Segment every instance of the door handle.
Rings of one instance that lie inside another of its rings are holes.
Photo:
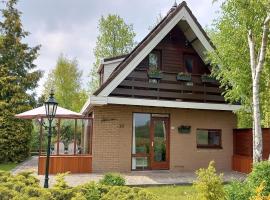
[[[152,140],[151,145],[153,148],[154,143]]]

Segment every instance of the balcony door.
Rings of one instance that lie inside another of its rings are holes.
[[[133,118],[133,126],[132,159],[132,170],[152,170],[169,169],[169,116],[165,115],[142,113],[134,113]]]

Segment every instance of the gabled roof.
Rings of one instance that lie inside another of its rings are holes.
[[[214,46],[205,32],[187,5],[185,0],[176,7],[177,8],[173,7],[169,12],[155,28],[134,48],[132,52],[125,57],[105,82],[94,92],[94,96],[92,96],[92,100],[95,99],[101,99],[102,104],[103,106],[104,97],[108,97],[111,92],[135,69],[138,65],[158,44],[177,24],[181,29],[187,39],[191,44],[203,61],[207,64],[205,57],[205,51],[210,51],[214,50]],[[81,113],[85,114],[90,107],[92,103],[90,97],[82,108]],[[139,100],[141,106],[145,101],[144,99]],[[231,108],[227,108],[225,109],[231,110]],[[206,105],[202,104],[201,107]],[[180,107],[183,105],[177,105]]]
[[[174,27],[178,24],[183,31],[185,35],[189,41],[196,41],[192,43],[194,48],[203,60],[205,61],[204,54],[205,51],[210,51],[214,49],[214,47],[209,38],[191,11],[188,7],[185,1],[184,1],[175,8],[176,9],[171,9],[167,15],[133,50],[130,54],[125,57],[125,58],[118,66],[106,81],[95,91],[94,95],[99,96],[108,96],[132,71],[156,46],[172,29]]]

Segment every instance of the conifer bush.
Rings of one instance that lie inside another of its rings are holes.
[[[216,170],[214,166],[214,161],[211,161],[207,169],[202,168],[196,171],[197,179],[194,183],[194,187],[197,191],[198,199],[203,200],[224,200],[225,198],[225,193],[223,185],[222,186],[223,180],[223,174],[217,175]]]
[[[132,188],[125,186],[111,186],[93,182],[88,183],[74,187],[68,186],[64,178],[65,178],[66,173],[57,175],[56,179],[56,183],[49,189],[45,189],[40,186],[39,180],[32,175],[31,172],[25,172],[15,175],[10,174],[12,173],[0,171],[0,200],[63,200],[112,200],[116,199],[121,200],[157,200],[157,197],[143,189],[139,188]]]

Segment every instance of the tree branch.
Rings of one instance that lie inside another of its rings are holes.
[[[256,67],[256,77],[254,78],[259,79],[260,73],[262,69],[265,57],[267,45],[269,29],[270,17],[270,13],[269,13],[264,22],[263,29],[263,33],[262,37],[261,48],[260,50],[258,63]]]
[[[250,63],[252,75],[252,79],[254,80],[256,73],[256,63],[255,48],[255,44],[252,32],[252,30],[249,30],[248,33],[248,41],[250,53]]]

